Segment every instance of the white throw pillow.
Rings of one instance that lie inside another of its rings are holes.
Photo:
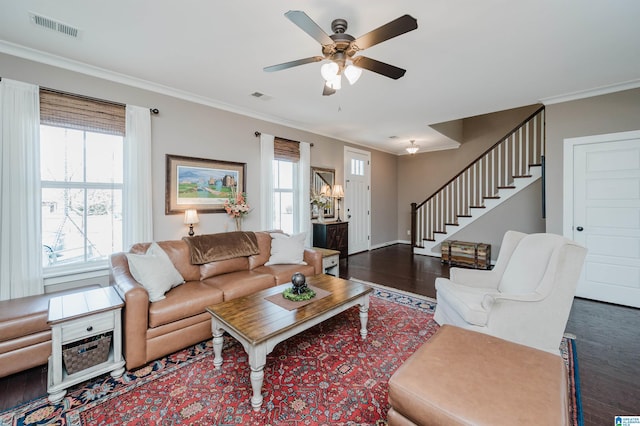
[[[132,276],[137,281],[147,290],[150,302],[154,302],[165,298],[165,293],[174,286],[181,284],[185,281],[173,264],[164,250],[154,242],[148,249],[146,254],[142,255],[130,253],[126,254]]]
[[[299,234],[290,236],[280,233],[271,233],[271,251],[269,260],[265,264],[266,266],[278,264],[301,264],[306,265],[303,259],[304,257],[304,246],[306,238],[306,232],[304,232]]]

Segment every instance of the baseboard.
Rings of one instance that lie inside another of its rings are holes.
[[[381,248],[397,244],[410,244],[410,241],[398,240],[394,240],[396,241],[390,241],[379,244],[373,245],[370,248],[370,250],[378,249]]]

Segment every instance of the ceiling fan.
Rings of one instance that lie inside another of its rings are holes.
[[[401,68],[360,55],[353,56],[358,52],[385,41],[413,30],[417,29],[417,20],[409,15],[404,15],[390,22],[379,27],[357,39],[346,33],[348,22],[344,19],[334,19],[331,25],[333,34],[329,35],[302,11],[287,11],[285,16],[322,45],[322,56],[315,56],[266,67],[264,71],[269,72],[278,71],[305,64],[322,61],[326,59],[330,61],[322,66],[321,73],[326,82],[323,92],[325,96],[334,94],[341,86],[341,77],[344,73],[350,84],[354,84],[360,76],[363,68],[393,79],[400,79],[407,71]]]

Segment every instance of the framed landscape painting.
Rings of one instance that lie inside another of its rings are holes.
[[[176,214],[181,213],[188,209],[197,209],[199,213],[208,213],[225,212],[224,203],[234,191],[242,193],[246,191],[245,175],[246,171],[246,163],[241,163],[180,156],[166,154],[166,203],[165,214]]]

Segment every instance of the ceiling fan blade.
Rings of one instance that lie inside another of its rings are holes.
[[[305,32],[324,46],[334,44],[334,42],[324,30],[320,27],[307,15],[302,11],[291,10],[285,13],[285,16]]]
[[[401,68],[372,59],[367,57],[362,56],[358,56],[353,59],[353,64],[358,67],[374,72],[393,79],[398,79],[402,77],[406,72],[406,70]]]
[[[327,96],[332,95],[336,93],[336,90],[327,86],[327,84],[322,85],[324,86],[322,95],[325,96]]]
[[[380,43],[418,28],[417,20],[410,15],[406,14],[356,39],[350,44],[357,50],[363,50]]]
[[[266,72],[270,72],[282,70],[305,64],[321,61],[326,58],[319,56],[312,57],[301,59],[280,64],[265,67],[262,69]]]

